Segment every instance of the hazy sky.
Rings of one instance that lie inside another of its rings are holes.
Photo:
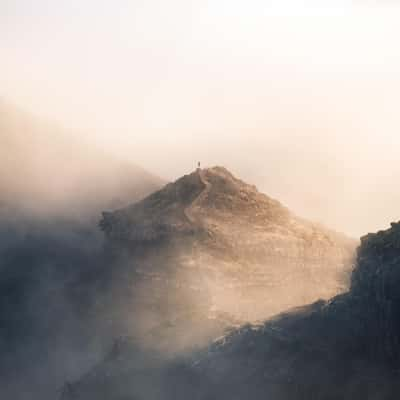
[[[222,164],[284,202],[299,213],[355,235],[384,226],[391,220],[400,218],[400,189],[396,187],[400,172],[398,157],[400,146],[400,53],[398,43],[400,36],[400,10],[395,1],[261,0],[249,1],[227,0],[136,0],[0,0],[0,96],[46,118],[51,118],[76,131],[86,140],[94,141],[168,179],[191,170],[199,159],[205,164]],[[363,202],[371,201],[370,206],[356,207]]]

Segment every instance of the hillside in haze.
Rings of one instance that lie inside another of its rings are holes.
[[[200,169],[179,179],[131,206],[103,214],[100,224],[106,236],[106,250],[112,260],[113,302],[108,314],[103,314],[103,318],[110,319],[122,334],[115,342],[110,355],[75,384],[68,383],[64,386],[62,398],[94,399],[163,398],[166,387],[171,390],[182,377],[172,369],[171,376],[164,376],[165,369],[169,371],[171,361],[195,351],[230,329],[265,319],[287,308],[335,295],[347,289],[356,241],[297,217],[277,201],[259,192],[255,187],[236,178],[223,167]],[[181,398],[175,391],[173,399]]]
[[[31,398],[32,387],[36,388],[36,398],[46,399],[55,397],[48,389],[55,390],[68,374],[85,370],[101,352],[101,340],[93,339],[96,323],[84,313],[85,306],[80,295],[74,303],[74,284],[85,276],[91,276],[105,264],[102,255],[103,238],[96,224],[100,211],[138,200],[161,186],[162,180],[136,166],[108,156],[89,143],[85,145],[57,126],[39,120],[5,103],[0,101],[0,355],[0,383],[4,398],[20,399]],[[92,351],[90,356],[85,355],[88,348]]]
[[[140,399],[234,399],[309,400],[340,400],[395,400],[399,397],[400,333],[399,317],[400,307],[398,290],[399,276],[399,253],[400,223],[393,223],[390,229],[363,237],[358,251],[356,267],[353,273],[350,291],[335,297],[328,301],[321,301],[283,313],[262,324],[243,326],[222,337],[203,350],[164,362],[160,362],[160,356],[153,353],[148,354],[146,363],[136,363],[136,359],[143,360],[143,355],[132,340],[127,339],[119,343],[104,361],[85,375],[74,385],[65,385],[62,399],[95,400],[109,399],[118,400],[131,398]]]
[[[133,199],[138,199],[160,187],[164,182],[136,165],[111,157],[89,142],[81,142],[73,135],[56,125],[42,121],[0,100],[0,157],[2,165],[0,172],[0,189],[1,193],[0,206],[24,211],[29,214],[69,216],[73,215],[82,216],[89,213],[95,215],[105,208],[116,207],[126,204]]]
[[[57,217],[31,224],[28,234],[21,235],[19,241],[10,243],[3,252],[0,297],[1,332],[0,347],[4,356],[0,363],[2,386],[8,397],[20,400],[30,399],[32,391],[42,399],[52,399],[65,381],[74,381],[100,361],[117,337],[130,337],[136,344],[138,358],[145,364],[153,362],[147,351],[162,354],[162,361],[205,345],[225,331],[251,321],[262,320],[288,307],[331,296],[347,288],[356,241],[295,216],[277,201],[257,191],[255,187],[239,180],[222,167],[194,171],[135,203],[112,212],[104,212],[100,225],[106,236],[103,244],[97,233],[85,223],[64,226]]]

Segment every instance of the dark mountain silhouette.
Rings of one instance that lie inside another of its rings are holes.
[[[335,297],[328,302],[322,301],[282,314],[258,326],[250,325],[244,326],[222,337],[205,350],[171,361],[166,365],[161,365],[154,361],[135,369],[132,355],[138,352],[129,341],[74,385],[66,386],[63,398],[68,399],[147,399],[241,399],[245,398],[281,400],[304,399],[357,399],[386,400],[397,399],[400,393],[399,374],[400,352],[399,340],[400,330],[400,299],[398,291],[400,251],[400,223],[393,223],[390,229],[363,237],[358,251],[356,267],[352,275],[351,288],[349,292]]]

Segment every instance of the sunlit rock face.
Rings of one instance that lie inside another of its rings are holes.
[[[347,289],[356,241],[299,218],[277,201],[257,191],[255,187],[239,180],[222,167],[194,171],[143,200],[127,208],[104,214],[101,224],[110,246],[130,253],[130,263],[140,266],[139,272],[157,285],[156,293],[162,292],[159,286],[163,285],[169,299],[172,293],[178,293],[177,285],[185,291],[186,306],[190,304],[201,307],[210,319],[222,313],[237,321],[255,321],[265,318],[290,307],[310,302],[322,298],[326,299]]]
[[[225,335],[203,350],[180,359],[175,359],[163,365],[155,364],[134,370],[136,350],[126,344],[119,355],[115,353],[97,367],[91,374],[65,390],[65,399],[104,400],[108,398],[120,400],[133,396],[137,399],[166,399],[183,400],[189,398],[200,400],[216,399],[223,400],[261,399],[282,400],[340,400],[394,400],[399,398],[400,392],[399,358],[400,308],[398,293],[398,278],[400,266],[400,224],[393,224],[390,229],[363,237],[359,248],[350,291],[335,297],[329,301],[320,301],[279,315],[260,325],[245,325]],[[103,397],[104,392],[109,393],[110,397]],[[71,397],[69,391],[76,397]]]

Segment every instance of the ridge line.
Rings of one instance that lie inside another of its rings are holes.
[[[184,209],[184,213],[189,222],[194,225],[198,225],[202,226],[203,224],[200,218],[196,213],[195,209],[197,206],[210,191],[212,186],[206,179],[204,175],[203,170],[199,169],[197,171],[201,182],[204,186],[204,188],[192,202],[189,206]]]

